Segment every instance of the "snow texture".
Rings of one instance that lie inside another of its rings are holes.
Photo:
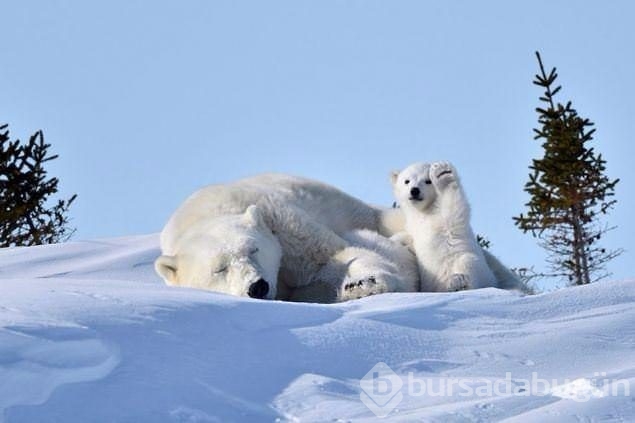
[[[387,413],[384,421],[528,422],[635,421],[635,280],[602,283],[531,296],[491,288],[451,293],[415,293],[385,294],[334,305],[288,303],[240,298],[209,292],[165,286],[154,273],[152,263],[159,254],[157,235],[0,250],[0,422],[164,422],[301,421],[373,421],[376,415],[360,400],[360,381],[379,361],[387,364],[403,382],[401,402]],[[413,378],[438,386],[450,378],[461,378],[472,387],[506,379],[509,371],[515,395],[441,395],[409,389]],[[540,391],[527,392],[520,381],[531,378],[533,371],[541,379],[558,381]]]

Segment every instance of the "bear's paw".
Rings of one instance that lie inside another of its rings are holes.
[[[437,190],[441,191],[448,186],[453,183],[457,182],[457,176],[456,171],[452,165],[448,162],[436,162],[431,164],[430,169],[430,178]]]
[[[343,301],[361,298],[386,292],[385,285],[378,282],[377,278],[372,275],[361,279],[345,281],[342,286],[341,299]]]
[[[453,274],[451,277],[449,286],[447,291],[459,291],[466,290],[470,289],[471,285],[469,276],[465,274]]]

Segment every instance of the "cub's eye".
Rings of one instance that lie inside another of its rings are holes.
[[[252,255],[255,254],[259,252],[259,248],[253,248],[251,249],[250,249],[248,253],[250,254],[248,255]]]
[[[425,179],[425,184],[429,185],[433,182],[429,179],[427,179],[426,181]]]
[[[224,266],[220,268],[219,268],[212,273],[216,274],[220,274],[226,272],[228,268],[228,266]]]
[[[410,180],[406,180],[404,181],[407,186],[410,182]]]

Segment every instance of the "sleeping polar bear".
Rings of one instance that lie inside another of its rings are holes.
[[[155,262],[155,269],[168,284],[206,289],[241,296],[260,298],[320,302],[335,302],[383,292],[418,291],[418,272],[414,256],[402,245],[384,238],[395,233],[395,211],[375,208],[328,185],[307,179],[279,174],[264,174],[230,183],[207,186],[193,194],[172,216],[161,233],[162,254]]]

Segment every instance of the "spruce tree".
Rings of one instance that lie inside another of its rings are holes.
[[[613,228],[602,224],[599,219],[615,205],[614,191],[619,179],[611,180],[605,175],[606,161],[590,146],[595,130],[590,120],[580,117],[570,102],[563,104],[555,102],[554,98],[562,86],[554,86],[558,75],[555,68],[546,74],[540,54],[536,51],[540,72],[532,82],[545,90],[540,99],[542,106],[537,108],[539,128],[534,130],[536,139],[541,140],[545,155],[540,159],[534,159],[530,168],[532,172],[524,189],[530,196],[527,213],[513,218],[517,226],[525,232],[531,232],[548,252],[548,262],[554,276],[564,277],[572,284],[580,285],[591,283],[609,275],[606,269],[606,263],[620,254],[622,250],[609,251],[599,245],[602,236]]]
[[[0,247],[25,246],[53,243],[68,239],[73,231],[68,225],[67,211],[77,195],[72,196],[68,199],[51,202],[50,196],[58,192],[58,178],[49,177],[44,166],[46,162],[56,159],[58,155],[50,155],[48,150],[51,144],[45,144],[43,133],[39,131],[32,135],[27,143],[22,143],[18,140],[10,141],[8,124],[0,125]]]

